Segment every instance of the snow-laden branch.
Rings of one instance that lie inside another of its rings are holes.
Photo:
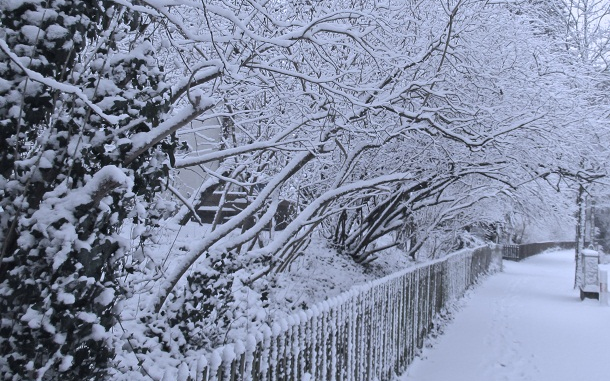
[[[174,104],[186,93],[192,89],[195,89],[196,87],[219,78],[222,74],[223,70],[223,64],[221,60],[211,60],[199,63],[196,67],[192,68],[192,73],[190,77],[188,77],[181,81],[176,85],[172,87],[170,102]]]
[[[225,252],[231,250],[256,237],[263,229],[271,224],[279,205],[279,199],[276,191],[272,196],[271,202],[264,214],[261,217],[252,227],[241,234],[232,238],[230,242],[224,242],[221,244],[217,242],[217,244],[211,246],[209,250],[211,252]]]
[[[280,47],[287,48],[291,46],[298,40],[309,36],[314,32],[310,31],[315,25],[323,30],[322,24],[344,19],[353,19],[367,15],[365,13],[350,9],[333,11],[311,21],[307,24],[301,24],[293,22],[282,22],[276,19],[270,19],[274,24],[287,31],[275,37],[266,37],[255,32],[248,24],[247,19],[243,19],[227,8],[204,2],[197,2],[185,0],[168,1],[156,0],[143,0],[142,3],[148,7],[138,7],[137,9],[157,17],[162,17],[174,24],[187,39],[192,42],[227,42],[226,38],[211,37],[212,30],[207,34],[200,34],[194,33],[184,25],[181,19],[169,11],[174,6],[184,6],[191,9],[220,17],[231,23],[239,32],[232,37],[245,36],[260,43]],[[121,0],[116,0],[116,4],[121,4],[136,10],[134,5],[128,4]],[[328,24],[328,30],[336,30],[335,26]],[[268,17],[268,13],[260,12]],[[348,29],[341,29],[345,33]]]
[[[99,106],[92,102],[80,88],[63,82],[59,82],[52,78],[43,76],[43,75],[33,70],[29,69],[23,64],[18,56],[12,52],[6,42],[2,39],[0,39],[0,50],[6,54],[15,65],[17,65],[30,80],[40,83],[52,89],[69,94],[72,94],[85,103],[92,111],[103,119],[108,123],[112,125],[117,125],[122,120],[128,117],[127,115],[119,116],[109,115],[103,112]]]
[[[195,105],[189,104],[173,116],[163,122],[158,126],[147,132],[144,132],[133,135],[130,139],[133,146],[131,151],[125,160],[123,165],[127,166],[144,152],[178,130],[192,121],[207,110],[211,109],[217,102],[211,98],[206,98]]]
[[[254,143],[218,151],[203,155],[176,160],[175,169],[184,168],[204,164],[209,162],[222,160],[231,157],[246,153],[255,151],[279,149],[283,146],[301,142],[303,140],[287,140],[289,141],[275,142],[271,142],[267,141]]]
[[[257,142],[244,145],[202,155],[196,157],[192,157],[176,160],[175,168],[184,168],[207,163],[214,161],[219,161],[231,157],[250,152],[270,150],[277,150],[288,149],[288,145],[299,143],[304,143],[304,139],[293,139],[281,140],[288,137],[295,131],[307,124],[306,123],[324,119],[329,116],[329,112],[324,110],[308,116],[302,121],[295,123],[293,126],[283,129],[272,137],[264,141]]]
[[[248,206],[235,216],[212,232],[208,234],[201,240],[192,246],[189,252],[183,260],[181,264],[169,277],[161,289],[154,306],[155,311],[159,311],[165,302],[169,294],[187,271],[212,245],[240,226],[245,221],[265,206],[266,201],[286,180],[290,178],[308,162],[314,158],[314,154],[310,152],[303,152],[292,159],[260,192],[256,199],[251,202]]]
[[[399,107],[391,106],[383,106],[389,111],[394,112],[405,119],[410,123],[424,122],[428,127],[422,127],[431,133],[439,133],[448,138],[454,141],[462,143],[467,146],[473,148],[481,147],[498,138],[505,135],[528,126],[545,117],[545,115],[537,115],[524,118],[509,125],[501,129],[477,138],[473,138],[466,135],[458,133],[447,127],[437,121],[437,114],[431,109],[424,109],[417,113]]]
[[[384,184],[393,183],[401,183],[409,180],[413,180],[413,172],[402,172],[393,174],[381,176],[366,180],[359,181],[326,191],[310,203],[306,208],[299,212],[298,216],[283,230],[276,235],[275,239],[262,249],[256,250],[255,255],[270,255],[280,251],[281,249],[290,239],[294,235],[301,229],[301,227],[307,224],[309,219],[315,216],[318,211],[329,202],[334,200],[341,196],[351,193],[355,193],[364,189],[370,189]]]

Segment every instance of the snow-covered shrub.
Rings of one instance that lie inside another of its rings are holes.
[[[179,327],[186,339],[186,346],[198,348],[212,348],[220,343],[221,339],[216,335],[221,335],[230,326],[229,312],[230,304],[233,300],[231,290],[233,283],[233,277],[231,273],[237,270],[229,254],[223,254],[218,260],[214,261],[208,269],[198,269],[187,277],[187,284],[173,303],[177,308],[173,316],[168,316],[169,325]]]
[[[0,2],[0,200],[0,244],[2,249],[0,267],[0,373],[3,380],[32,379],[101,379],[114,357],[109,332],[115,324],[114,304],[122,293],[118,263],[128,248],[117,232],[124,219],[147,220],[146,205],[153,201],[162,184],[173,145],[171,139],[140,148],[134,155],[135,135],[157,126],[168,107],[167,89],[153,53],[153,46],[133,31],[143,31],[147,25],[143,16],[127,8],[103,1],[62,0],[45,2],[27,0]]]
[[[156,317],[148,316],[143,319],[147,325],[147,334],[151,337],[157,337],[164,349],[180,359],[181,354],[204,350],[206,352],[211,351],[215,348],[228,342],[233,342],[249,330],[258,330],[262,324],[266,323],[267,313],[264,308],[267,298],[267,282],[258,282],[254,285],[246,283],[249,272],[243,269],[245,265],[237,260],[234,252],[218,254],[189,274],[183,287],[178,287],[169,299],[160,316]]]

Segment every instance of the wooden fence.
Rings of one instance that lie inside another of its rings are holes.
[[[572,241],[568,241],[564,242],[552,242],[534,243],[519,245],[502,245],[502,255],[504,259],[519,261],[534,255],[542,253],[546,250],[554,248],[567,249],[574,249],[576,244]]]
[[[501,248],[482,247],[474,250],[465,250],[427,264],[414,267],[356,288],[337,297],[294,315],[285,320],[276,322],[272,327],[266,327],[256,334],[245,337],[243,341],[221,347],[190,366],[183,364],[177,377],[170,377],[179,381],[237,380],[272,381],[281,380],[352,381],[387,380],[405,371],[434,325],[435,317],[451,302],[462,296],[466,289],[474,283],[481,274],[501,268]]]

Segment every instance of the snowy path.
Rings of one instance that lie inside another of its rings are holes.
[[[610,307],[601,307],[596,300],[580,301],[578,292],[572,289],[574,265],[573,251],[561,251],[534,256],[519,263],[504,261],[504,272],[488,278],[471,292],[461,309],[447,326],[443,335],[438,337],[432,348],[424,349],[422,358],[416,359],[399,381],[513,381],[528,380],[537,381],[610,380]]]

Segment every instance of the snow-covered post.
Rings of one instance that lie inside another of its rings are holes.
[[[501,272],[503,269],[503,262],[502,245],[495,244],[490,245],[491,251],[491,262],[490,267],[486,271],[493,272]]]
[[[608,306],[609,302],[608,297],[608,270],[610,269],[610,265],[599,265],[599,282],[600,286],[599,299],[601,306]]]
[[[578,274],[581,280],[579,287],[580,289],[581,300],[588,296],[590,294],[597,294],[599,291],[599,287],[600,281],[598,276],[599,260],[599,252],[585,248],[581,254],[581,262],[580,269],[582,273]]]

